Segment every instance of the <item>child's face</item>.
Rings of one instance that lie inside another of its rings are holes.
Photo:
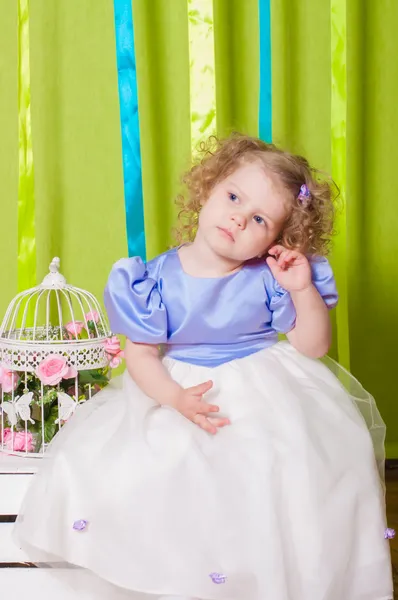
[[[277,238],[288,216],[288,209],[287,192],[276,175],[272,173],[267,173],[260,161],[245,163],[224,180],[215,186],[200,212],[198,233],[216,254],[240,263],[264,254]]]

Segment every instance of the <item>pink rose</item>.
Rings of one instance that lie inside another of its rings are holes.
[[[114,355],[118,355],[121,351],[120,345],[120,341],[117,336],[112,336],[111,338],[107,338],[104,343],[105,345],[105,349],[107,354],[114,356]]]
[[[120,340],[115,336],[110,337],[112,338],[107,338],[104,343],[105,345],[105,350],[107,354],[109,361],[109,365],[112,369],[118,367],[121,363],[124,356],[124,352],[120,347]]]
[[[44,385],[57,385],[61,380],[76,377],[77,371],[73,366],[69,367],[66,360],[63,356],[52,354],[50,354],[40,363],[36,371],[36,375]]]
[[[19,383],[19,378],[17,373],[7,369],[4,367],[0,366],[0,385],[4,393],[9,393],[16,389]]]
[[[122,361],[122,358],[119,354],[118,356],[114,356],[110,359],[109,366],[112,368],[116,368],[120,365]]]
[[[71,321],[65,325],[65,329],[66,329],[69,335],[70,339],[75,338],[80,335],[84,327],[84,323],[81,321]]]
[[[90,311],[85,315],[87,322],[91,321],[95,323],[98,323],[99,321],[99,313],[96,311]]]
[[[33,447],[33,437],[31,432],[16,431],[12,432],[10,428],[5,428],[4,431],[3,442],[7,450],[20,451],[25,451],[32,452],[34,448]]]

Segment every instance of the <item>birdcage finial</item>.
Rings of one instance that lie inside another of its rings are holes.
[[[50,272],[44,278],[40,286],[42,288],[48,289],[51,288],[63,288],[66,284],[66,280],[64,276],[59,272],[60,265],[60,261],[59,257],[54,257],[50,264],[49,269]]]
[[[59,257],[54,257],[49,267],[50,272],[55,273],[55,272],[59,272],[60,265],[60,261]]]

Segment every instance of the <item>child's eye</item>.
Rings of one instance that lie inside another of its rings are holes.
[[[253,217],[255,222],[259,224],[265,224],[265,222],[263,218],[257,215]]]
[[[235,194],[231,193],[229,193],[229,199],[233,202],[237,201],[238,199],[238,198]]]

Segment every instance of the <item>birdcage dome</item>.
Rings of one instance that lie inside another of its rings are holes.
[[[2,365],[13,370],[33,372],[48,354],[60,354],[66,357],[69,364],[80,370],[100,368],[109,363],[103,342],[112,335],[97,299],[89,292],[68,284],[59,270],[61,261],[55,257],[50,264],[49,271],[40,285],[20,293],[10,303],[0,328],[0,357]],[[87,331],[87,336],[81,340],[81,330]]]
[[[96,298],[89,292],[68,284],[59,270],[61,261],[55,257],[50,264],[49,272],[38,286],[18,294],[10,303],[0,327],[0,452],[41,457],[50,442],[61,428],[73,415],[80,404],[90,399],[108,383],[111,369],[120,364],[123,352],[120,348],[120,341],[111,334],[107,321]]]

